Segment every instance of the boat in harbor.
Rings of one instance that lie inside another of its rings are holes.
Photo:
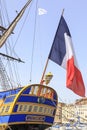
[[[13,86],[9,85],[9,81],[10,81],[9,77],[7,75],[5,67],[4,67],[2,59],[0,57],[0,71],[1,75],[2,83],[3,90],[0,93],[0,130],[25,130],[23,129],[30,130],[43,130],[53,125],[55,115],[58,101],[58,97],[57,93],[52,87],[48,86],[49,78],[52,78],[52,76],[49,72],[46,76],[47,79],[46,79],[44,83],[43,82],[43,77],[39,84],[33,84],[22,86],[18,86],[14,88]],[[0,48],[4,48],[2,47],[5,46],[7,40],[10,36],[14,34],[14,29],[17,24],[20,20],[28,6],[31,4],[32,0],[28,0],[27,2],[21,10],[16,17],[7,28],[4,27],[1,21],[0,25]],[[23,62],[19,57],[18,59],[6,54],[2,53],[0,53],[1,56],[5,58],[7,58],[8,62],[10,60],[21,62]],[[46,81],[46,85],[45,83]]]
[[[56,92],[50,87],[44,85],[38,84],[31,84],[33,85],[23,86],[23,88],[13,89],[15,90],[10,90],[2,92],[0,92],[0,130],[2,130],[2,128],[8,130],[11,128],[11,130],[20,130],[24,129],[28,130],[29,129],[33,129],[37,128],[38,130],[40,129],[44,130],[46,128],[50,126],[52,126],[53,123],[56,110],[57,98],[58,98]]]

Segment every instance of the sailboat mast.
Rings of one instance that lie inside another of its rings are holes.
[[[0,38],[0,48],[1,48],[9,36],[12,32],[19,20],[20,20],[26,9],[32,0],[28,0],[28,1],[22,9],[17,16],[13,21],[11,24],[5,31]]]

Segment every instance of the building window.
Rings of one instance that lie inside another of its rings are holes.
[[[4,113],[3,112],[5,108],[5,106],[3,106],[1,112],[0,113]]]
[[[51,114],[52,116],[54,111],[52,110],[51,110]]]
[[[19,105],[19,107],[18,111],[22,111],[23,105]]]
[[[27,111],[27,105],[24,105],[24,111]]]
[[[47,113],[47,108],[44,108],[44,113]]]
[[[43,107],[40,107],[39,110],[39,112],[42,112],[43,111]]]
[[[8,112],[10,107],[11,106],[7,106],[5,112]]]
[[[34,106],[34,112],[37,112],[38,108],[38,106]]]
[[[28,112],[31,112],[32,110],[32,106],[29,106]]]

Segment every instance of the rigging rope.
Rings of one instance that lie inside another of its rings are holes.
[[[30,6],[28,12],[26,15],[25,20],[24,20],[20,29],[16,40],[14,45],[12,49],[14,51],[14,49],[19,39],[22,32],[23,28],[25,24],[30,11],[31,5]],[[19,76],[18,72],[16,72],[17,71],[14,67],[15,71],[16,76],[16,80],[19,80],[17,84],[18,84],[18,87],[22,86],[21,85],[20,77]],[[18,57],[16,53],[14,52],[16,56]],[[16,67],[17,67],[17,66],[16,65]],[[18,78],[17,79],[17,77],[18,77]]]
[[[15,47],[17,43],[17,42],[19,39],[24,26],[28,16],[30,11],[30,9],[32,5],[32,2],[30,6],[29,5],[29,10],[27,14],[23,23],[19,31],[17,38],[13,47],[12,49],[13,51]]]
[[[14,53],[18,57],[17,54],[15,53],[14,48],[16,46],[16,44],[21,34],[21,31],[22,31],[24,25],[28,15],[29,14],[29,11],[28,11],[28,14],[26,15],[25,21],[24,21],[20,30],[14,45],[12,43],[13,47],[10,46],[10,43],[8,38],[8,44],[5,44],[5,50],[6,50],[6,54],[9,54],[10,53],[10,55],[12,55],[14,51]],[[2,15],[0,14],[1,15],[1,18],[2,18],[2,16],[3,16],[3,19],[4,21],[2,21],[2,19],[0,19],[1,23],[2,26],[4,24],[6,26],[5,20],[7,18],[7,21],[6,22],[8,21],[8,24],[10,24],[10,22],[9,22],[9,18],[7,13],[7,10],[6,10],[6,4],[4,0],[2,4],[0,4],[0,6],[1,8],[0,8],[0,13],[2,13],[2,14],[4,13],[4,15]],[[8,60],[6,65],[7,67],[7,64],[8,64],[8,70],[12,80],[16,78],[16,80],[21,78],[18,78],[19,77],[19,75],[17,75],[18,72],[17,72],[17,69],[15,69],[14,65],[13,66],[14,68],[13,69],[11,65],[12,63],[10,62],[9,58],[7,58]],[[0,0],[0,3],[1,3],[1,0]],[[4,7],[2,5],[4,5]],[[10,50],[8,51],[8,49]],[[14,73],[16,74],[14,75]],[[3,9],[5,9],[3,10]],[[6,15],[4,16],[4,15]],[[14,71],[14,73],[13,72]],[[14,77],[15,76],[15,78]],[[31,7],[31,6],[30,6]],[[30,8],[29,8],[30,9]],[[3,22],[4,22],[4,23]],[[12,38],[12,37],[11,38]],[[12,40],[12,39],[11,39]],[[11,41],[12,42],[12,41]],[[14,69],[14,70],[13,70]],[[20,84],[20,83],[19,84]]]
[[[36,9],[35,13],[36,11],[35,17],[34,30],[34,36],[33,41],[32,52],[31,59],[31,63],[30,76],[30,83],[32,80],[32,71],[33,65],[34,53],[35,42],[35,38],[36,34],[35,36],[36,32],[36,24],[37,20],[36,22],[37,15],[37,11],[38,5],[37,7],[38,3],[38,0],[36,2]]]
[[[1,8],[0,8],[0,19],[1,21],[0,21],[1,26],[4,26],[5,25],[6,26],[5,18],[7,18],[7,21],[9,23],[8,15],[7,15],[6,5],[4,0],[2,5],[2,2],[0,1],[0,6]],[[5,85],[4,87],[6,87],[5,81],[6,82],[6,79],[4,79],[4,81],[0,81],[3,82],[3,85]],[[11,83],[10,80],[7,81],[9,82],[8,84],[10,85],[10,87],[13,85]],[[8,55],[7,46],[5,46],[6,52]],[[3,74],[1,75],[3,80]],[[1,31],[1,34],[3,33],[3,31]],[[11,73],[11,68],[9,68]],[[6,75],[9,78],[8,75]],[[4,5],[4,6],[3,5]],[[2,62],[2,61],[1,62]],[[0,63],[1,64],[1,63]],[[9,63],[10,64],[10,63]],[[3,70],[2,70],[3,71]],[[4,72],[3,72],[4,73]],[[10,83],[10,84],[9,83]],[[8,87],[9,87],[9,86]]]
[[[31,5],[29,7],[28,13],[26,15],[25,19],[20,29],[16,40],[14,45],[12,49],[14,51],[14,49],[19,39],[22,32],[24,26],[28,17],[30,11],[30,9],[32,5],[32,2]],[[17,54],[14,52],[16,56],[18,57]],[[20,82],[18,86],[20,86],[21,84]],[[18,75],[16,75],[17,77]],[[17,73],[16,73],[17,74]],[[20,79],[20,78],[19,79]]]

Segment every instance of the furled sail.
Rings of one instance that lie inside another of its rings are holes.
[[[28,1],[22,9],[17,16],[10,25],[4,32],[0,38],[0,49],[2,47],[6,40],[12,32],[18,22],[24,13],[26,9],[32,0],[28,0]]]

